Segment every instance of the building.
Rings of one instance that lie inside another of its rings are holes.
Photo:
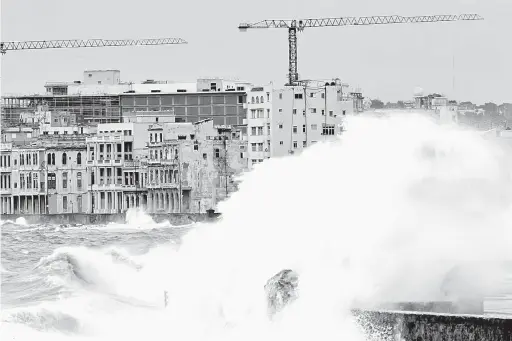
[[[180,83],[163,81],[147,80],[139,83],[127,82],[121,82],[119,70],[93,70],[84,72],[83,81],[65,82],[50,82],[45,85],[46,91],[45,95],[17,96],[7,96],[2,98],[2,120],[5,124],[14,126],[19,124],[21,116],[28,112],[35,112],[41,107],[47,108],[48,111],[76,115],[76,124],[118,123],[123,121],[122,117],[126,114],[142,112],[143,113],[159,112],[159,116],[175,116],[175,122],[195,122],[212,117],[217,125],[226,125],[241,124],[246,115],[244,107],[246,82],[224,80],[219,78],[205,79],[200,79],[192,83]]]
[[[39,146],[22,146],[12,149],[11,154],[12,158],[11,179],[11,189],[12,213],[17,214],[42,214],[46,213],[47,200],[45,188],[46,183],[44,170],[41,166],[41,162],[45,156],[43,147]]]
[[[86,146],[83,139],[79,141],[62,145],[46,145],[44,148],[44,162],[40,164],[46,175],[47,188],[45,193],[47,197],[47,213],[51,214],[62,213],[84,213],[88,212],[87,193],[86,150]],[[40,189],[44,192],[44,187]]]
[[[98,125],[98,134],[86,138],[87,150],[87,171],[89,182],[89,213],[114,213],[123,211],[133,206],[144,206],[146,201],[142,162],[146,157],[146,144],[149,124],[137,123],[113,123]],[[131,205],[132,199],[135,204]]]
[[[333,82],[320,87],[311,87],[295,86],[273,91],[273,95],[271,133],[271,157],[283,156],[300,152],[305,148],[316,142],[334,137],[343,131],[343,116],[353,113],[353,98],[343,95],[341,83]],[[256,134],[264,128],[257,127]]]
[[[214,127],[212,119],[192,124],[188,123],[177,124],[175,123],[155,124],[149,130],[148,148],[149,154],[147,172],[147,184],[148,192],[147,211],[155,213],[163,212],[184,213],[203,213],[207,210],[216,207],[217,202],[229,196],[237,188],[233,178],[237,174],[247,169],[247,160],[243,151],[247,146],[240,133],[231,128]]]
[[[12,180],[12,143],[5,143],[1,142],[0,145],[0,195],[1,199],[0,208],[2,214],[9,214],[13,213],[12,186],[13,185]]]
[[[247,111],[246,130],[248,144],[247,155],[249,162],[249,170],[256,164],[263,162],[264,159],[270,158],[272,151],[271,137],[273,109],[273,102],[274,90],[272,85],[264,85],[266,86],[251,87],[247,93]]]

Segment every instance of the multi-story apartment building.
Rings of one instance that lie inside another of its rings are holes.
[[[300,152],[305,148],[316,142],[328,139],[340,134],[343,129],[343,116],[353,113],[354,108],[353,99],[343,94],[342,85],[334,82],[317,88],[297,86],[288,87],[274,91],[271,113],[271,132],[270,137],[271,145],[270,149],[272,157],[283,156]]]
[[[243,152],[246,148],[246,141],[242,140],[241,134],[231,128],[222,128],[214,127],[212,119],[192,124],[176,124],[170,123],[153,125],[149,130],[148,148],[149,154],[147,171],[148,203],[148,212],[163,212],[182,213],[186,212],[199,213],[215,207],[217,202],[227,197],[236,187],[232,177],[247,168],[247,160]]]
[[[44,159],[44,147],[35,145],[37,146],[25,146],[16,148],[12,150],[12,164],[11,173],[12,179],[11,183],[12,187],[11,191],[12,199],[12,212],[16,214],[45,214],[47,202],[45,192],[45,174],[41,164]]]
[[[1,205],[0,207],[1,213],[8,214],[13,213],[14,207],[13,209],[12,190],[12,163],[11,165],[12,157],[12,143],[5,143],[1,142],[0,145],[0,189]]]
[[[146,154],[146,144],[149,124],[137,123],[98,124],[98,131],[97,135],[86,138],[87,148],[87,172],[89,180],[89,213],[111,213],[120,212],[133,206],[138,206],[137,201],[142,206],[146,202],[143,179],[143,171],[142,162]]]
[[[51,214],[60,213],[83,213],[87,212],[87,191],[86,152],[86,146],[82,138],[82,142],[74,142],[62,145],[46,145],[44,148],[44,162],[40,168],[44,170],[46,177],[47,189],[41,188],[41,191],[46,193],[47,199],[47,213]]]
[[[273,92],[273,85],[266,85],[258,87],[251,87],[247,94],[247,132],[248,148],[247,152],[249,161],[249,168],[252,168],[254,164],[262,162],[271,156],[271,139],[273,107],[272,108]]]

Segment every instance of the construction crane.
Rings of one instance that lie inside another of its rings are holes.
[[[265,20],[250,24],[248,23],[243,23],[238,26],[239,30],[243,32],[248,29],[267,28],[283,28],[288,29],[289,53],[289,64],[288,85],[297,85],[299,82],[299,78],[297,66],[297,33],[302,31],[306,28],[315,27],[346,26],[372,25],[391,24],[418,23],[446,22],[457,21],[483,20],[482,17],[476,14],[462,14],[460,15],[441,15],[419,16],[411,16],[407,17],[394,15],[394,16],[349,17],[312,19],[292,20]]]
[[[29,50],[48,49],[69,48],[94,47],[109,47],[132,46],[168,45],[177,44],[186,44],[188,42],[181,38],[159,38],[155,39],[133,39],[111,40],[100,39],[78,40],[65,40],[31,41],[20,41],[0,42],[0,53],[4,55],[7,51],[20,50]]]

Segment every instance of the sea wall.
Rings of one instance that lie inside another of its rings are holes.
[[[368,336],[368,340],[391,341],[401,340],[406,341],[501,341],[512,341],[512,319],[471,315],[461,315],[409,312],[373,311],[354,310],[353,314]]]
[[[107,224],[112,222],[117,223],[122,223],[126,222],[126,213],[110,214],[94,214],[70,213],[68,214],[25,215],[3,214],[1,216],[1,220],[9,220],[14,221],[18,218],[22,217],[26,220],[28,224],[81,224],[85,225],[92,224]],[[196,213],[175,213],[163,214],[159,213],[157,214],[148,214],[156,223],[167,221],[174,225],[184,225],[196,222],[211,221],[215,220],[220,215],[217,213],[202,214]]]

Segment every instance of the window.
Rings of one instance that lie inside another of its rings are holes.
[[[307,141],[303,141],[303,147],[307,147]]]
[[[303,133],[306,133],[306,126],[304,123],[303,128]]]
[[[293,133],[296,134],[298,130],[297,127],[298,126],[293,126]]]
[[[150,143],[153,142],[153,134],[150,133]]]
[[[279,108],[278,111],[280,113],[282,113],[282,108]]]
[[[55,173],[49,173],[48,176],[48,189],[56,189],[56,177]]]
[[[260,102],[259,98],[260,97],[256,96],[256,104],[259,104]]]
[[[268,92],[266,93],[267,97],[267,101],[270,101],[270,93]]]
[[[238,104],[243,104],[243,96],[238,96]],[[241,87],[241,90],[237,90],[240,91],[244,91],[244,89],[245,88]]]
[[[256,135],[263,135],[263,127],[261,126],[256,128],[258,128],[258,134]]]
[[[82,164],[82,159],[81,154],[82,153],[78,152],[77,157],[77,164],[80,165]]]
[[[283,129],[283,124],[279,124],[279,129]]]
[[[297,109],[293,109],[293,114],[297,114]]]
[[[281,93],[279,93],[279,99],[282,100],[283,98],[283,94]]]
[[[256,118],[256,110],[255,109],[251,109],[251,118],[254,119]]]
[[[310,94],[311,99],[312,98],[316,97],[315,96],[315,95],[312,91]]]
[[[33,179],[33,188],[36,189],[37,189],[39,184],[38,179],[38,173],[34,173],[32,177]]]
[[[271,128],[270,123],[267,123],[267,132],[269,136],[271,133]]]
[[[68,154],[64,153],[62,155],[62,165],[66,165],[67,161],[67,155]]]
[[[83,173],[79,172],[77,174],[77,187],[80,191],[82,188],[82,174]]]
[[[198,151],[198,144],[194,144],[194,151]]]
[[[311,127],[312,130],[317,130],[317,124],[312,124]]]
[[[67,210],[67,196],[63,196],[63,211],[66,212]]]
[[[280,145],[283,145],[285,143],[282,141],[280,141]]]
[[[68,176],[67,172],[63,172],[63,179],[62,186],[65,190],[67,188]]]
[[[303,97],[302,93],[297,93],[299,94],[295,94],[295,99],[302,99]]]
[[[38,157],[37,153],[34,153],[33,156],[33,164],[36,165],[38,164]]]
[[[255,148],[257,148],[257,144],[255,143],[251,143],[252,150],[254,153],[257,149]]]
[[[267,118],[270,118],[270,109],[267,109]]]
[[[298,144],[297,141],[293,141],[293,147],[294,149],[298,148]]]
[[[333,117],[331,116],[333,116],[333,111],[329,111],[329,116]]]
[[[51,162],[52,165],[55,165],[55,153],[50,154],[52,155]]]
[[[263,151],[263,143],[258,143],[258,151],[261,151],[259,152]]]
[[[334,135],[334,127],[333,123],[332,125],[326,124],[328,125],[324,124],[322,125],[323,127],[322,135]]]
[[[258,118],[264,118],[264,110],[262,109],[258,109]]]
[[[257,132],[256,127],[251,127],[251,135],[254,136],[256,135],[256,130]]]
[[[30,172],[27,176],[27,189],[31,189],[32,187],[32,176]]]
[[[317,111],[317,109],[315,108],[310,108],[311,112],[312,113],[316,113]]]
[[[325,98],[325,93],[322,93],[321,96],[322,99]]]
[[[251,99],[251,103],[254,104],[255,103],[255,99],[253,96]]]
[[[347,115],[346,114],[346,110],[343,110],[342,113],[343,116]]]
[[[217,147],[215,150],[215,158],[219,158],[220,156],[220,151]]]

